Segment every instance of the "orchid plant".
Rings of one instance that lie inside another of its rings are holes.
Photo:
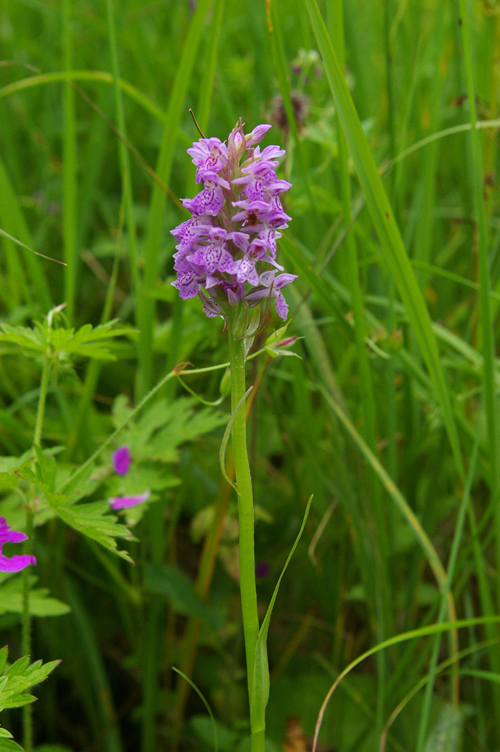
[[[231,421],[233,457],[238,498],[240,587],[249,697],[252,752],[265,752],[265,711],[269,690],[266,642],[269,620],[275,595],[261,628],[257,609],[256,574],[254,548],[254,508],[252,482],[247,450],[245,403],[247,395],[245,380],[245,361],[255,333],[266,323],[271,299],[279,317],[286,321],[288,309],[282,290],[297,277],[286,272],[276,259],[277,240],[291,219],[284,210],[279,197],[291,188],[291,183],[277,177],[278,159],[286,153],[275,144],[261,150],[259,144],[272,126],[260,124],[250,134],[245,134],[241,118],[224,143],[217,138],[202,138],[187,150],[196,168],[196,181],[204,187],[193,199],[183,199],[183,204],[193,216],[171,231],[177,241],[174,268],[178,276],[172,283],[184,300],[200,296],[207,317],[223,317],[228,334],[231,383]]]

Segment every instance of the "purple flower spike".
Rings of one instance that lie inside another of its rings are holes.
[[[228,306],[239,305],[242,301],[249,307],[257,306],[266,298],[275,297],[275,308],[280,318],[286,318],[288,307],[281,291],[283,287],[295,279],[295,275],[283,274],[275,278],[276,270],[284,271],[276,261],[276,242],[291,219],[283,209],[280,198],[291,187],[290,183],[277,177],[278,159],[286,153],[276,145],[267,146],[261,151],[259,144],[272,126],[265,124],[258,125],[250,134],[244,134],[241,119],[228,137],[227,146],[217,138],[202,138],[187,150],[197,168],[196,179],[204,187],[195,197],[182,200],[184,207],[191,211],[192,217],[171,231],[177,241],[174,268],[178,276],[172,283],[184,300],[200,296],[207,317],[224,316]]]
[[[151,492],[148,490],[142,494],[117,497],[112,497],[108,499],[112,509],[116,511],[122,509],[137,506],[148,500]]]
[[[129,469],[131,460],[131,456],[129,448],[126,444],[115,451],[113,455],[113,461],[114,471],[118,474],[123,476],[127,474]]]
[[[31,564],[36,566],[36,557],[31,555],[14,555],[9,558],[2,553],[2,545],[7,542],[15,543],[27,540],[28,537],[23,532],[11,530],[7,524],[5,519],[0,517],[0,571],[7,572],[18,572]]]

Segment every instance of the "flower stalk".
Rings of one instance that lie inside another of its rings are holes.
[[[254,512],[252,483],[247,450],[246,427],[246,412],[241,408],[235,416],[232,431],[232,447],[238,496],[240,584],[245,645],[248,674],[248,685],[250,697],[252,692],[252,676],[255,651],[259,628],[255,576],[254,535]],[[233,412],[245,393],[245,340],[235,336],[233,328],[234,320],[233,309],[230,310],[228,326],[231,376],[231,408]]]
[[[197,169],[196,180],[203,188],[195,197],[182,200],[183,206],[191,212],[192,217],[171,231],[177,241],[173,267],[178,276],[172,283],[183,300],[200,296],[207,317],[223,317],[228,330],[231,380],[231,429],[234,467],[238,497],[240,588],[250,710],[251,752],[265,752],[265,690],[254,685],[254,669],[259,636],[254,545],[254,514],[253,493],[246,438],[246,412],[242,408],[245,398],[245,361],[254,337],[266,324],[272,300],[277,315],[286,321],[289,307],[281,291],[297,277],[286,272],[276,259],[277,241],[291,218],[284,212],[280,198],[292,185],[277,176],[278,159],[286,153],[274,144],[261,150],[259,145],[271,126],[262,124],[246,135],[240,119],[224,144],[217,138],[202,138],[187,151]],[[287,340],[281,344],[281,336],[265,346],[266,353],[273,358],[276,346],[289,344]]]

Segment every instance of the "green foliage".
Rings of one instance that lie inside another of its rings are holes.
[[[19,659],[14,663],[7,667],[8,648],[6,645],[0,652],[0,666],[1,670],[0,681],[0,710],[19,707],[34,702],[37,698],[25,691],[43,682],[61,661],[57,660],[42,665],[41,659],[30,665],[29,655]]]
[[[31,615],[40,617],[49,616],[58,616],[66,614],[70,611],[69,606],[59,600],[49,596],[49,590],[46,588],[36,588],[34,586],[39,578],[33,576],[29,578],[30,588],[29,610]],[[23,582],[21,577],[11,577],[7,578],[3,573],[0,585],[0,614],[11,613],[15,613],[22,614],[23,606]]]
[[[138,417],[121,435],[121,441],[130,445],[133,454],[139,461],[148,460],[166,463],[177,462],[179,458],[179,448],[184,442],[192,441],[226,423],[227,416],[211,409],[192,410],[197,400],[190,398],[181,398],[171,401],[164,399],[157,400],[153,405],[147,407]],[[113,416],[115,426],[119,425],[131,414],[131,408],[126,407],[126,400],[120,397],[115,403]]]
[[[4,323],[0,324],[0,343],[7,343],[18,346],[26,356],[38,359],[42,356],[63,364],[82,357],[100,360],[115,360],[116,356],[110,351],[109,346],[113,338],[130,334],[133,330],[127,327],[116,327],[117,320],[110,321],[97,327],[87,324],[76,331],[72,328],[52,327],[50,315],[42,323],[35,321],[34,327],[14,326]],[[15,348],[2,348],[4,354],[15,353]]]
[[[34,472],[29,466],[25,465],[16,471],[17,475],[35,486],[41,491],[46,502],[52,511],[56,513],[65,523],[119,556],[128,561],[132,561],[127,551],[118,549],[116,538],[132,539],[132,535],[127,527],[118,523],[116,516],[109,513],[110,507],[108,501],[82,502],[83,498],[94,491],[97,484],[91,480],[92,465],[88,467],[86,474],[79,481],[76,489],[71,482],[67,485],[67,493],[60,493],[56,491],[56,460],[52,457],[46,456],[40,448],[35,446],[36,459]]]

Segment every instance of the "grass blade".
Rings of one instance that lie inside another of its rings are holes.
[[[457,469],[463,479],[464,473],[459,438],[441,365],[436,340],[432,330],[431,320],[421,292],[418,285],[378,171],[331,42],[317,4],[316,0],[306,0],[314,32],[324,63],[326,72],[342,125],[376,230],[385,253],[387,263],[406,309],[432,380],[442,411]]]

